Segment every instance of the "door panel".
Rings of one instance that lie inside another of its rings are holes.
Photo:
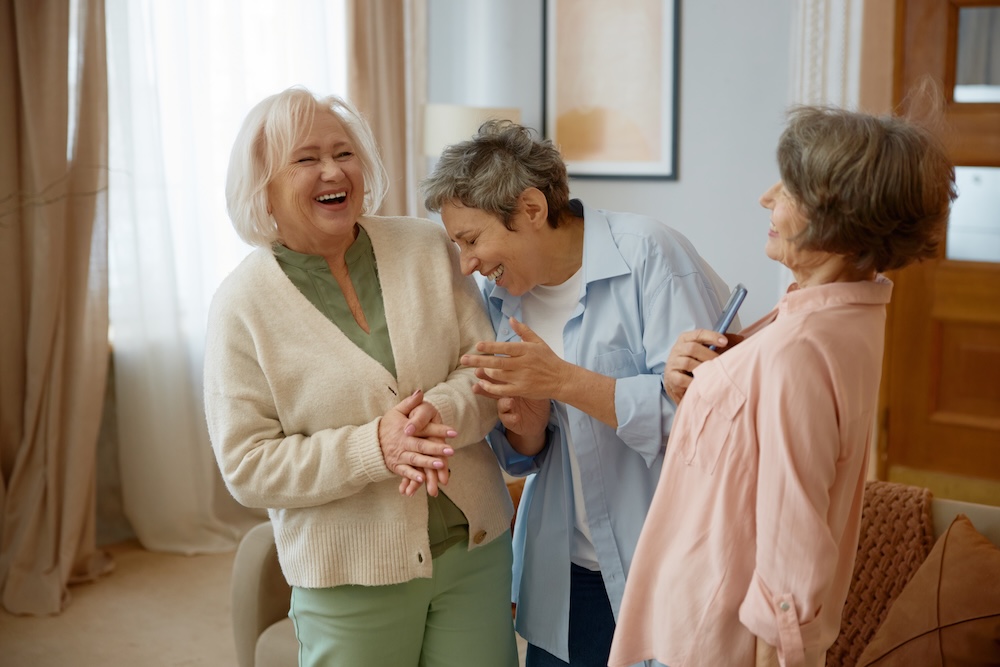
[[[1000,505],[1000,263],[947,260],[942,257],[890,274],[896,285],[888,314],[884,402],[883,461],[879,476],[892,480],[926,485],[937,495]],[[899,0],[897,7],[897,57],[894,81],[894,100],[905,113],[912,99],[906,96],[926,77],[932,77],[948,99],[945,111],[946,140],[952,159],[959,165],[1000,167],[1000,104],[953,102],[959,9],[970,6],[1000,6],[1000,2],[965,0]]]

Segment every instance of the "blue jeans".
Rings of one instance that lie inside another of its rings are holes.
[[[526,667],[607,667],[611,644],[615,628],[614,616],[601,573],[571,564],[571,587],[569,627],[569,663],[563,661],[544,650],[529,643],[526,652]]]

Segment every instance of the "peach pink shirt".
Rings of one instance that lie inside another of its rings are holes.
[[[874,281],[829,284],[801,289],[793,285],[774,311],[742,333],[753,334],[733,349],[699,367],[677,413],[658,486],[644,524],[625,591],[610,660],[611,667],[620,667],[653,658],[671,667],[754,665],[756,636],[776,647],[782,666],[824,665],[826,651],[838,634],[856,553],[863,491],[883,356],[885,312],[893,284],[881,275]]]

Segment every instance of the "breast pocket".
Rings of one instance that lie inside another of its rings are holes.
[[[639,368],[635,360],[635,355],[628,349],[620,349],[604,353],[594,357],[591,369],[603,375],[615,378],[620,378],[631,377],[639,374]]]
[[[744,395],[718,364],[705,363],[699,370],[699,383],[693,384],[683,400],[681,414],[683,421],[675,424],[675,430],[680,426],[679,452],[686,464],[700,469],[709,474],[714,474],[718,462],[724,451],[732,445],[735,421],[747,401]]]

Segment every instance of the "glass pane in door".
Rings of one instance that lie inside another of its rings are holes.
[[[972,167],[958,166],[956,170],[956,179],[959,195],[952,206],[947,239],[947,258],[956,260],[1000,262],[1000,168]]]

